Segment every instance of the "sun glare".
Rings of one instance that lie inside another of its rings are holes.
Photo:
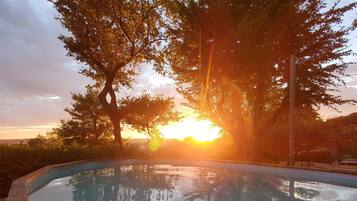
[[[164,138],[171,139],[184,139],[192,136],[195,140],[203,142],[206,141],[212,141],[220,137],[221,135],[220,133],[221,129],[213,124],[210,120],[202,120],[196,117],[198,115],[193,112],[187,112],[185,116],[181,121],[172,123],[168,125],[161,127],[160,130]]]

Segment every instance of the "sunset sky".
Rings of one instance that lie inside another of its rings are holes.
[[[78,70],[82,65],[67,56],[62,44],[56,37],[66,32],[61,26],[59,22],[54,19],[56,11],[47,0],[0,0],[0,139],[8,139],[29,138],[49,130],[57,124],[59,120],[69,116],[62,110],[71,103],[71,92],[81,92],[85,85],[91,81],[79,74]],[[175,90],[175,85],[173,80],[158,75],[152,71],[150,65],[144,65],[142,69],[143,73],[136,78],[137,84],[132,93],[138,94],[144,90],[151,92],[175,97],[178,103],[183,101]],[[341,89],[341,96],[350,99],[357,99],[357,65],[351,65],[346,73],[351,76],[345,79],[348,87]],[[357,112],[357,106],[346,105],[338,107],[341,113],[325,108],[320,111],[322,117],[327,118]],[[349,36],[351,49],[357,54],[357,29]],[[345,25],[351,24],[356,11],[345,16]],[[345,59],[349,61],[357,61],[356,56]],[[342,0],[342,2],[349,2],[349,0]]]

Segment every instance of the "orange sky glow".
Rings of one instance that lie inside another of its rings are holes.
[[[221,128],[215,125],[209,120],[200,118],[198,113],[191,109],[184,107],[182,114],[182,119],[176,122],[171,122],[167,125],[163,125],[158,127],[159,130],[163,138],[168,139],[177,139],[182,140],[191,137],[198,141],[211,141],[216,139],[220,137],[222,132]],[[39,134],[44,134],[49,131],[53,128],[58,124],[55,123],[51,124],[23,127],[9,127],[3,128],[0,132],[2,139],[12,139],[31,138],[35,137]],[[126,127],[123,131],[123,137],[128,139],[147,138],[146,133],[140,133],[130,128]]]

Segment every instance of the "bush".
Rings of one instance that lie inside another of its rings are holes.
[[[11,184],[12,180],[22,176],[42,167],[49,165],[79,160],[104,158],[124,156],[133,155],[140,155],[139,151],[133,147],[127,147],[123,149],[114,144],[100,145],[96,146],[80,145],[76,144],[72,145],[65,145],[44,143],[44,141],[41,142],[37,137],[36,140],[32,141],[28,144],[8,145],[0,145],[0,197],[7,197],[7,193]]]

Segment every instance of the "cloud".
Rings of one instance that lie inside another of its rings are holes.
[[[62,109],[69,105],[71,100],[70,92],[76,91],[82,91],[86,83],[90,83],[89,79],[77,73],[80,66],[77,62],[66,56],[66,51],[61,42],[57,38],[58,35],[67,33],[55,19],[56,11],[48,1],[44,0],[1,0],[0,5],[0,109],[0,139],[5,138],[32,137],[41,132],[47,131],[48,127],[42,129],[41,125],[54,125],[62,118],[67,118],[67,114]],[[143,65],[142,73],[136,77],[136,81],[137,85],[131,90],[124,90],[124,95],[139,95],[145,90],[154,94],[162,94],[166,96],[178,97],[175,89],[173,80],[160,76],[153,71],[151,67]]]
[[[120,97],[127,96],[139,96],[145,92],[149,93],[153,95],[161,95],[165,97],[173,97],[177,105],[181,104],[184,101],[182,96],[176,91],[176,87],[175,82],[172,78],[165,77],[157,73],[153,70],[153,66],[148,64],[144,64],[140,66],[138,74],[134,78],[134,83],[132,89],[125,89],[121,91]]]
[[[45,0],[1,0],[0,5],[0,106],[0,127],[9,126],[16,126],[13,130],[22,127],[28,129],[29,126],[40,125],[58,122],[59,118],[67,117],[63,109],[70,101],[70,91],[81,91],[84,85],[90,81],[77,73],[80,66],[72,59],[66,56],[66,51],[63,47],[63,44],[56,38],[60,33],[66,33],[58,21],[54,19],[56,12],[49,2]],[[0,138],[4,137],[0,131]]]

